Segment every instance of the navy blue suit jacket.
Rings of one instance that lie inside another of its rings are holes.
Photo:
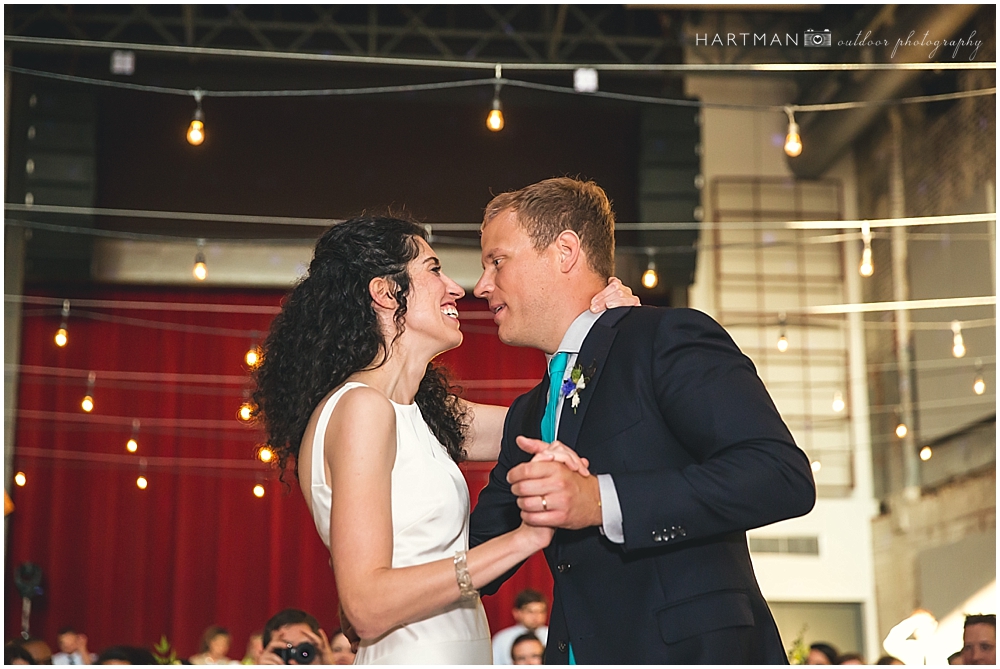
[[[567,663],[569,643],[579,664],[712,663],[788,663],[774,621],[757,585],[747,548],[746,530],[807,513],[815,503],[815,486],[809,461],[795,443],[748,358],[713,319],[695,310],[640,307],[611,309],[598,320],[584,342],[577,361],[590,377],[576,411],[565,401],[557,438],[589,459],[592,473],[612,473],[621,504],[625,544],[610,543],[596,527],[573,531],[559,530],[545,552],[555,583],[546,662]],[[539,438],[548,379],[515,400],[508,413],[499,459],[471,517],[471,542],[473,546],[518,527],[521,515],[505,478],[509,469],[531,458],[514,443],[517,435]],[[484,594],[492,594],[515,570],[483,589]]]

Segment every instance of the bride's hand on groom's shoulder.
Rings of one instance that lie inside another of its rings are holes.
[[[610,277],[608,281],[608,285],[599,293],[592,298],[590,309],[593,313],[598,313],[610,308],[640,306],[641,303],[638,297],[634,295],[630,287],[625,285],[616,277]]]

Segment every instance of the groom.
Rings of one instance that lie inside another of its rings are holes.
[[[621,308],[594,315],[588,310],[590,297],[603,288],[614,269],[614,217],[604,191],[593,183],[560,177],[497,196],[487,207],[482,228],[483,274],[473,293],[488,300],[504,343],[539,348],[549,357],[549,371],[537,387],[516,399],[509,410],[499,459],[471,517],[472,546],[526,523],[560,528],[545,553],[556,584],[545,661],[558,664],[787,663],[776,626],[756,583],[747,546],[745,530],[808,513],[816,498],[809,461],[795,443],[750,362],[719,325],[703,313],[689,309]],[[584,477],[555,462],[530,462],[532,455],[556,439],[589,460],[591,476]],[[483,589],[489,595],[514,571]]]

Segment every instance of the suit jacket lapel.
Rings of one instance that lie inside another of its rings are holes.
[[[574,412],[570,400],[563,403],[558,439],[575,451],[580,430],[594,393],[594,388],[599,380],[611,347],[617,333],[615,326],[621,318],[629,312],[630,308],[610,309],[594,324],[583,343],[576,364],[581,366],[587,379],[586,386],[580,393],[580,404]]]

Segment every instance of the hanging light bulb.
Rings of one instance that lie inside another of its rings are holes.
[[[837,390],[834,394],[832,405],[833,412],[839,413],[843,412],[846,405],[841,392]]]
[[[985,391],[986,386],[982,370],[982,363],[980,359],[976,359],[976,374],[973,385],[973,389],[976,395],[983,395]]]
[[[132,424],[132,434],[126,445],[128,452],[133,453],[137,452],[138,448],[138,443],[137,439],[140,423],[139,419],[133,419]]]
[[[258,498],[262,498],[265,494],[265,490],[264,486],[258,483],[254,486],[253,490],[253,494]]]
[[[921,460],[926,462],[932,458],[933,452],[930,446],[924,446],[919,452],[919,456]]]
[[[864,245],[861,262],[859,266],[859,273],[866,278],[872,276],[873,270],[871,240],[871,234],[869,224],[864,222],[861,230]]]
[[[195,258],[193,270],[192,271],[194,278],[199,281],[204,281],[207,277],[207,266],[204,253],[205,239],[198,239],[197,244],[197,250]]]
[[[953,347],[952,352],[954,357],[959,358],[963,357],[966,353],[966,348],[964,344],[964,339],[962,334],[960,321],[955,320],[951,322],[951,327],[953,334]]]
[[[904,422],[900,422],[896,427],[895,432],[896,436],[901,439],[905,438],[908,433],[908,429]]]
[[[90,413],[94,407],[94,400],[93,396],[96,379],[96,375],[94,372],[90,372],[88,376],[87,388],[86,393],[81,402],[81,407],[85,412]]]
[[[786,317],[783,312],[779,314],[780,334],[777,343],[777,348],[779,352],[783,353],[787,351],[789,346],[789,343],[785,333]]]
[[[788,117],[789,121],[784,150],[789,157],[796,157],[801,154],[803,146],[801,140],[798,124],[794,121],[794,115],[791,107],[786,107],[785,111]]]
[[[252,368],[256,367],[260,360],[262,352],[259,346],[252,344],[245,354],[245,361],[248,366]]]
[[[487,118],[486,122],[488,129],[494,132],[498,132],[503,129],[505,123],[500,101],[500,95],[502,72],[502,66],[498,63],[495,68],[495,90],[492,108]]]
[[[651,289],[656,287],[658,283],[658,274],[652,249],[647,251],[648,261],[647,268],[643,274],[641,280],[643,286],[648,289]]]
[[[69,300],[64,300],[62,308],[61,318],[61,322],[54,339],[57,346],[61,347],[65,347],[68,342],[68,319],[70,308],[70,304]]]
[[[197,146],[202,144],[205,139],[204,116],[201,105],[201,101],[203,96],[203,91],[196,89],[193,93],[196,103],[196,109],[187,131],[187,141],[192,145]]]
[[[272,461],[274,454],[273,450],[269,447],[265,445],[259,448],[257,452],[257,457],[260,461],[264,463],[268,463]]]
[[[136,484],[139,489],[144,490],[148,487],[148,482],[145,476],[141,475],[136,479]]]
[[[819,460],[815,460],[811,462],[811,468],[814,473],[818,473],[821,470],[822,466],[821,462]]]
[[[26,475],[22,471],[18,471],[14,477],[14,481],[17,486],[21,487],[25,486],[26,482]]]

